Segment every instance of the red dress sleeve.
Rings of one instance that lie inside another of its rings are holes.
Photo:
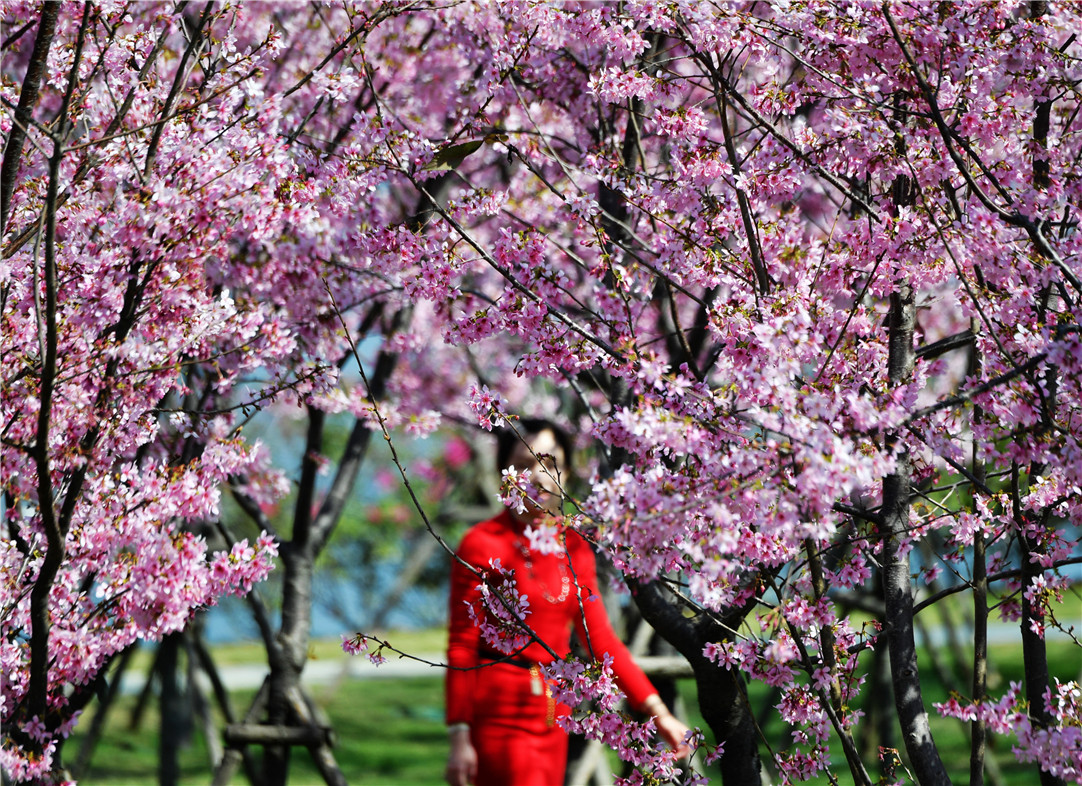
[[[448,670],[445,681],[445,715],[447,724],[473,723],[473,702],[476,695],[477,668],[480,662],[481,630],[470,617],[468,607],[476,604],[480,597],[478,586],[482,580],[455,558],[452,562],[450,581],[448,659]],[[494,522],[485,522],[471,528],[463,538],[456,552],[460,559],[480,570],[488,569],[490,560],[498,559],[507,564],[509,546],[500,536],[500,526]]]
[[[634,661],[627,647],[615,634],[598,591],[598,581],[594,554],[590,546],[578,535],[568,532],[567,541],[568,549],[579,585],[583,590],[583,614],[575,613],[576,631],[585,649],[588,641],[595,659],[601,660],[606,651],[613,659],[613,671],[620,686],[635,709],[641,709],[643,702],[657,691],[643,671]]]
[[[445,714],[447,724],[472,723],[473,717],[472,698],[475,694],[476,668],[479,662],[479,646],[480,632],[469,617],[467,606],[479,598],[478,577],[454,559],[451,566],[449,612],[448,669],[445,681]],[[483,567],[484,563],[478,563],[479,550],[474,542],[481,539],[481,533],[471,530],[464,538],[458,550],[458,556],[478,568]]]

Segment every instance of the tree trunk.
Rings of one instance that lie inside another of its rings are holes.
[[[724,752],[719,761],[723,785],[728,786],[759,785],[761,777],[761,763],[758,750],[759,734],[749,707],[742,679],[738,673],[708,661],[701,656],[693,664],[701,714],[710,727],[719,743],[724,744]]]
[[[896,469],[883,480],[883,534],[885,623],[895,703],[905,746],[917,782],[924,786],[950,786],[950,781],[932,736],[922,694],[915,644],[913,600],[908,539],[910,504],[910,458],[903,448],[896,455]],[[916,322],[915,299],[911,286],[902,282],[891,296],[888,368],[892,387],[902,385],[910,378],[915,361],[914,338]],[[893,437],[888,440],[888,448],[894,449],[896,441]]]
[[[1040,729],[1052,724],[1053,720],[1046,704],[1045,695],[1050,683],[1045,637],[1032,630],[1034,626],[1043,624],[1044,612],[1039,601],[1035,602],[1023,594],[1021,628],[1024,671],[1025,694],[1033,724]],[[1040,564],[1033,558],[1043,550],[1029,543],[1023,531],[1021,539],[1024,546],[1022,558],[1022,582],[1023,592],[1031,586],[1034,579],[1044,574]],[[1039,775],[1041,786],[1065,786],[1064,780],[1047,772],[1042,768]]]
[[[183,633],[174,633],[165,637],[160,644],[157,666],[161,687],[161,697],[160,701],[161,719],[159,746],[159,786],[175,786],[180,780],[179,751],[190,740],[191,722],[190,703],[178,680],[179,666],[179,655]]]
[[[760,783],[762,768],[758,748],[759,733],[739,674],[719,666],[702,655],[706,643],[721,641],[726,638],[725,630],[736,630],[747,612],[743,609],[735,609],[722,616],[720,624],[701,615],[694,620],[684,617],[680,608],[666,600],[656,584],[645,585],[629,580],[635,602],[647,622],[688,660],[695,675],[700,712],[725,751],[719,761],[724,786],[756,786]]]

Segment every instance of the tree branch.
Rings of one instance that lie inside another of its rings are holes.
[[[214,3],[208,3],[204,9],[197,26],[191,32],[191,37],[178,65],[171,88],[160,113],[161,122],[155,125],[147,150],[143,174],[144,183],[151,174],[160,141],[166,125],[164,121],[168,119],[178,96],[183,88],[194,64],[189,62],[193,57],[197,57],[205,41],[203,31],[210,19],[214,10]]]
[[[947,124],[941,113],[933,90],[919,69],[913,56],[901,35],[890,11],[889,3],[884,3],[882,7],[884,16],[929,108],[931,116],[943,141],[949,156],[973,193],[982,204],[1009,225],[1024,229],[1040,255],[1052,262],[1076,291],[1082,293],[1082,282],[1064,262],[1043,233],[1041,220],[1035,220],[1018,212],[1012,212],[996,204],[982,189],[953,142],[957,142],[970,157],[988,181],[999,193],[1009,207],[1013,207],[1013,201],[1008,193],[961,136]]]
[[[52,586],[65,557],[65,539],[86,470],[86,464],[77,470],[68,488],[58,517],[55,504],[50,447],[52,403],[55,390],[59,344],[57,311],[59,298],[56,253],[57,205],[61,165],[68,131],[67,114],[76,83],[84,45],[89,9],[87,3],[79,31],[65,95],[61,103],[49,166],[49,177],[45,204],[44,273],[45,302],[44,307],[45,356],[42,363],[39,411],[33,453],[37,479],[38,505],[47,543],[47,550],[31,593],[30,667],[27,694],[29,715],[44,720],[48,707],[48,675],[49,599]]]
[[[975,334],[971,329],[949,336],[929,344],[925,344],[917,348],[915,354],[917,358],[926,359],[933,359],[956,349],[972,345],[975,340]]]
[[[360,467],[363,462],[371,440],[372,430],[368,423],[357,418],[350,434],[332,484],[311,527],[309,547],[313,555],[320,552],[340,518],[354,487]],[[374,402],[382,399],[388,382],[398,360],[397,354],[380,351],[370,378],[371,386],[369,392]],[[395,325],[406,318],[401,310],[394,316]]]
[[[18,105],[13,117],[13,124],[5,145],[2,164],[0,168],[0,238],[6,233],[11,200],[14,190],[21,157],[34,107],[37,102],[60,9],[61,3],[46,0],[42,5],[41,15],[33,49],[22,84]]]

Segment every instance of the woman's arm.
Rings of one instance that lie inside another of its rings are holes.
[[[568,534],[568,550],[579,585],[582,589],[582,613],[576,615],[576,631],[585,645],[588,640],[593,657],[600,660],[606,651],[613,659],[613,671],[618,683],[635,709],[654,717],[658,731],[670,746],[681,756],[686,755],[690,750],[685,741],[689,728],[671,713],[646,675],[636,663],[624,643],[616,636],[602,601],[597,595],[596,559],[590,546],[580,537]]]
[[[468,607],[480,599],[480,593],[477,588],[481,579],[458,561],[454,560],[451,567],[449,611],[448,668],[445,682],[446,718],[447,725],[464,724],[469,725],[473,719],[473,706],[479,657],[480,630],[469,616]],[[466,562],[479,568],[487,564],[487,558],[483,558],[485,535],[475,528],[469,531],[459,547],[458,556]]]
[[[626,646],[615,633],[598,591],[598,582],[594,552],[587,542],[575,533],[569,532],[566,539],[568,553],[581,596],[581,613],[573,593],[569,602],[575,604],[575,627],[580,640],[590,656],[600,662],[606,652],[613,658],[613,670],[618,683],[634,708],[641,709],[647,697],[657,694],[657,690],[634,661]]]
[[[445,681],[445,715],[448,726],[450,750],[444,777],[451,786],[467,786],[474,781],[477,771],[477,754],[470,737],[470,728],[473,721],[479,662],[480,632],[469,614],[468,607],[477,603],[480,597],[478,576],[457,560],[452,561],[450,586],[449,613],[448,668]],[[459,547],[457,554],[462,560],[478,568],[486,566],[490,558],[499,556],[498,545],[479,525],[468,532]]]

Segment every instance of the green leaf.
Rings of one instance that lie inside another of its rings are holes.
[[[439,150],[428,164],[422,167],[422,171],[450,171],[458,167],[466,157],[477,151],[484,143],[486,139],[477,139],[458,144],[445,147]]]

